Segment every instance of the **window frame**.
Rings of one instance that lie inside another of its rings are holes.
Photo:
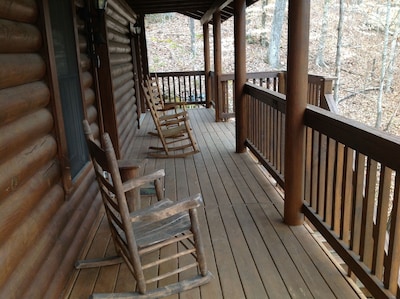
[[[62,182],[66,198],[67,199],[81,183],[90,171],[90,157],[86,155],[87,160],[72,179],[71,166],[68,149],[68,142],[66,133],[60,88],[57,71],[57,67],[54,48],[54,41],[51,26],[51,18],[49,0],[38,1],[42,5],[41,10],[43,14],[42,24],[41,25],[44,33],[43,40],[43,47],[44,51],[43,56],[46,60],[47,68],[47,83],[49,87],[51,96],[50,106],[54,119],[54,136],[57,141],[57,153],[60,165]],[[80,104],[83,118],[87,115],[84,103],[84,99],[82,75],[80,64],[78,37],[76,25],[76,8],[73,1],[65,0],[61,1],[67,1],[70,5],[73,30],[74,54],[76,58],[76,64],[80,98],[81,98]]]

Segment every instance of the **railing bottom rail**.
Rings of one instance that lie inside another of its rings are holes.
[[[305,216],[313,225],[335,251],[343,260],[360,280],[368,290],[370,292],[377,298],[391,298],[395,299],[396,297],[385,288],[382,282],[375,277],[377,276],[369,275],[370,271],[365,265],[365,264],[359,261],[359,256],[352,251],[340,238],[335,236],[335,234],[313,208],[305,204],[303,207],[303,212]]]
[[[280,174],[274,166],[274,164],[269,161],[264,156],[261,151],[257,149],[255,145],[248,139],[246,139],[245,144],[246,146],[252,153],[275,180],[280,187],[284,188],[284,178],[282,174]]]

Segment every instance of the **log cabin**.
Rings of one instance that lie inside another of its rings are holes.
[[[232,132],[234,143],[233,151],[239,155],[250,150],[284,191],[284,201],[273,204],[279,207],[285,224],[292,227],[303,226],[305,216],[340,256],[348,268],[375,298],[400,298],[398,287],[400,256],[400,209],[398,205],[400,189],[400,140],[336,115],[331,101],[329,80],[317,77],[318,88],[313,97],[317,102],[310,102],[310,77],[307,72],[308,56],[308,31],[310,0],[289,0],[289,43],[287,73],[273,73],[273,88],[267,88],[249,83],[245,65],[245,7],[256,1],[232,0],[108,0],[106,8],[98,7],[103,1],[0,0],[0,265],[0,298],[62,298],[74,272],[74,263],[81,255],[101,211],[101,201],[83,136],[82,119],[88,119],[96,140],[105,132],[109,133],[118,158],[138,157],[139,138],[146,109],[139,85],[149,73],[144,15],[163,12],[178,12],[199,20],[204,27],[204,64],[205,106],[220,120],[227,116],[222,99],[226,92],[221,71],[220,25],[228,18],[235,18],[235,63],[234,86],[235,126]],[[235,284],[231,275],[232,286],[213,293],[214,298],[253,298],[244,276]],[[266,283],[262,292],[283,296],[285,285],[291,297],[301,293],[305,298],[309,298],[301,286],[291,288],[291,281],[285,279],[269,289]],[[326,275],[325,282],[331,295],[339,298],[343,279]],[[210,66],[209,26],[213,26],[214,50],[214,66]],[[230,297],[230,288],[242,284],[244,291]],[[214,271],[223,285],[223,269]],[[233,253],[238,242],[234,237],[230,242]],[[310,294],[320,290],[309,283]],[[251,276],[250,268],[241,270]],[[263,252],[274,252],[273,246]],[[260,212],[254,209],[253,219]],[[275,230],[287,231],[278,225]],[[305,233],[293,228],[300,236]],[[245,181],[235,181],[236,187]],[[290,243],[283,249],[290,251]]]

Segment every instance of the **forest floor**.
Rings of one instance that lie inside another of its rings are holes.
[[[377,112],[377,103],[381,73],[382,55],[384,47],[384,30],[386,15],[386,1],[369,1],[365,0],[360,4],[348,4],[357,1],[346,1],[342,53],[342,61],[339,94],[339,111],[342,115],[359,121],[370,126],[375,126]],[[203,52],[203,38],[202,27],[199,22],[195,20],[195,42],[192,48],[190,30],[188,17],[176,14],[153,15],[146,17],[146,32],[148,43],[150,72],[204,70]],[[327,18],[328,28],[324,50],[325,66],[321,67],[315,64],[321,33],[324,0],[316,0],[311,2],[310,42],[309,51],[309,73],[335,77],[335,69],[338,18],[339,14],[339,1],[330,1]],[[268,40],[274,11],[274,1],[269,1],[266,8],[267,20],[267,26],[263,29],[261,22],[262,7],[260,1],[247,9],[247,43],[246,52],[248,72],[268,71],[272,70],[267,63],[267,48],[261,45],[261,34],[265,34]],[[383,94],[382,105],[382,123],[379,128],[400,137],[400,70],[395,58],[393,78],[389,91]],[[234,69],[234,50],[233,17],[222,24],[222,47],[223,73],[232,73]],[[287,16],[282,33],[280,62],[280,70],[286,70],[287,36]],[[399,7],[392,7],[391,14],[393,21],[399,11]],[[210,37],[212,42],[212,26],[210,26]],[[388,42],[390,49],[391,35]],[[391,28],[392,33],[396,28]]]

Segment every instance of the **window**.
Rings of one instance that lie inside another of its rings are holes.
[[[62,112],[67,143],[69,163],[72,179],[75,179],[78,173],[88,161],[88,156],[85,139],[82,127],[83,112],[81,91],[75,45],[74,30],[72,19],[71,2],[67,0],[61,1],[49,1],[53,40],[58,82],[61,99]]]

